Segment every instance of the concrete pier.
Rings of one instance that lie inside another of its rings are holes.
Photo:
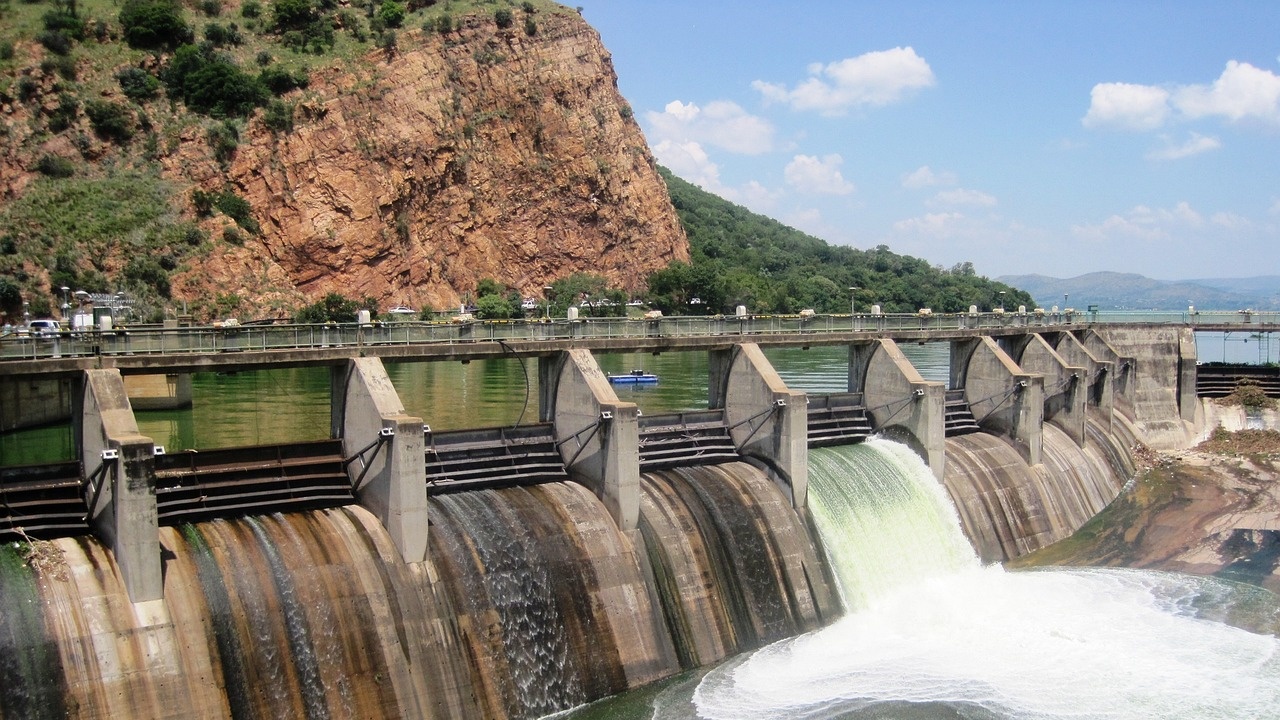
[[[86,487],[90,525],[113,551],[130,599],[135,603],[161,599],[164,593],[155,487],[154,460],[155,447],[152,439],[140,434],[119,370],[86,370],[83,380],[83,391],[76,423],[82,466],[93,485]]]
[[[553,422],[557,443],[571,478],[590,488],[600,498],[623,532],[636,529],[639,516],[639,446],[638,407],[633,403],[619,401],[608,380],[588,350],[573,349],[539,361],[540,417]]]
[[[979,425],[989,432],[1010,438],[1018,452],[1029,465],[1041,464],[1042,426],[1044,415],[1044,376],[1024,371],[990,336],[956,341],[952,343],[951,368],[951,386],[964,389],[966,399]]]
[[[762,460],[781,475],[795,508],[806,508],[808,479],[808,424],[807,405],[804,392],[789,390],[755,343],[743,343],[726,350],[711,351],[709,367],[709,406],[714,409],[723,408],[734,444],[742,455]]]
[[[1040,334],[1029,334],[1018,356],[1018,364],[1024,371],[1041,375],[1044,379],[1044,420],[1054,422],[1081,447],[1085,445],[1087,372],[1084,366],[1070,364]]]
[[[945,467],[945,431],[944,422],[945,388],[944,383],[925,381],[892,339],[883,339],[850,345],[849,388],[851,392],[862,392],[865,407],[875,430],[909,445],[925,460],[936,477],[941,481]]]
[[[428,544],[428,512],[423,419],[407,414],[380,358],[354,358],[341,373],[335,372],[332,419],[334,434],[342,438],[343,456],[350,458],[363,450],[364,455],[346,466],[359,502],[379,518],[406,562],[420,562],[426,559]]]
[[[1070,365],[1085,368],[1086,378],[1085,382],[1086,412],[1093,409],[1094,421],[1102,424],[1105,431],[1110,433],[1111,429],[1114,398],[1112,387],[1112,379],[1115,373],[1115,362],[1099,359],[1072,333],[1059,333],[1056,338],[1055,351]]]

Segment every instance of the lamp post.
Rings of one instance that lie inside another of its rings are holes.
[[[859,287],[855,286],[848,287],[851,297],[851,329],[856,331],[856,291],[860,289]]]
[[[1005,299],[1006,291],[998,291],[999,299],[999,310],[1003,315],[1005,308]]]
[[[544,299],[546,314],[546,319],[550,320],[550,312],[551,294],[553,287],[548,285],[543,287],[544,293]]]
[[[70,288],[66,286],[62,286],[60,289],[62,293],[63,301],[61,307],[61,321],[69,324],[70,319],[68,315],[70,307],[69,300],[69,292]]]

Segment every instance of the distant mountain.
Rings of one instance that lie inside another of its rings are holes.
[[[1280,276],[1263,276],[1248,278],[1165,281],[1134,274],[1107,272],[1095,272],[1072,278],[1062,279],[1039,275],[1015,275],[995,278],[1000,282],[1023,289],[1032,295],[1040,307],[1062,306],[1065,298],[1067,306],[1082,310],[1096,304],[1100,310],[1185,310],[1190,304],[1201,310],[1237,310],[1247,308],[1262,310],[1280,310]]]

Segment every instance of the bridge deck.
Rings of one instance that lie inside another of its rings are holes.
[[[401,322],[367,325],[275,325],[228,328],[144,328],[103,332],[63,333],[53,336],[0,338],[0,377],[73,375],[90,368],[117,368],[124,374],[161,374],[340,364],[355,356],[371,356],[393,361],[441,361],[543,356],[578,347],[601,353],[717,350],[746,340],[762,346],[840,345],[880,338],[902,341],[945,341],[984,335],[999,336],[1087,329],[1121,323],[1135,327],[1189,327],[1199,331],[1271,332],[1280,330],[1280,313],[1156,314],[1113,316],[1094,314],[997,314],[717,317],[685,317],[644,320],[610,318],[577,320],[452,323]]]

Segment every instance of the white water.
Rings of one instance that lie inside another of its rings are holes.
[[[1275,612],[1275,598],[1267,592],[1211,579],[1135,570],[1052,570],[1014,573],[995,566],[981,567],[962,534],[949,500],[926,466],[902,446],[877,439],[862,445],[812,452],[810,505],[850,614],[829,628],[773,645],[710,672],[692,693],[692,704],[667,695],[655,703],[655,717],[688,717],[690,709],[706,720],[854,718],[980,718],[1053,719],[1280,718],[1280,644],[1274,636],[1254,634],[1204,617],[1244,603],[1263,604],[1265,614]]]

